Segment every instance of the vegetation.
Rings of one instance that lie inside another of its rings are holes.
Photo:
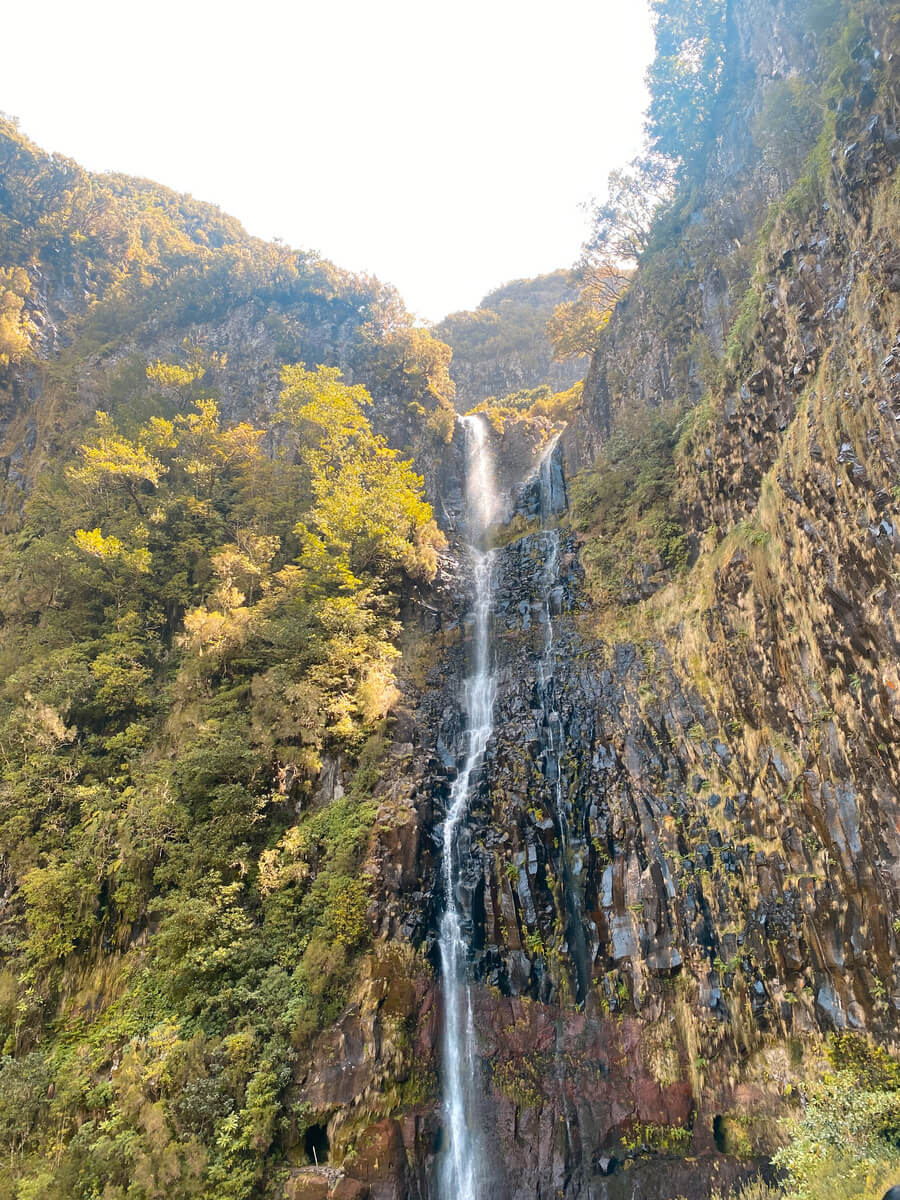
[[[485,414],[496,432],[502,436],[508,427],[518,422],[528,425],[540,418],[545,418],[552,423],[572,420],[579,409],[583,384],[577,383],[565,391],[554,393],[548,385],[531,389],[525,389],[499,397],[490,397],[473,407],[471,412]]]
[[[784,362],[777,290],[793,288],[808,267],[791,252],[824,232],[875,271],[896,226],[894,161],[869,134],[895,105],[894,84],[872,46],[884,12],[877,4],[805,5],[803,38],[820,37],[818,70],[761,84],[750,130],[760,156],[758,179],[769,180],[782,197],[741,223],[734,253],[723,254],[726,198],[704,179],[710,135],[720,130],[709,103],[721,103],[726,71],[717,96],[704,97],[702,112],[682,101],[676,124],[663,119],[670,92],[656,89],[671,65],[657,62],[651,74],[651,146],[676,160],[674,199],[652,214],[650,229],[618,259],[638,268],[628,283],[632,297],[615,322],[615,344],[603,345],[593,372],[609,390],[611,434],[596,463],[572,483],[573,523],[583,539],[582,554],[592,592],[610,611],[598,625],[620,632],[641,651],[651,721],[668,684],[655,662],[664,657],[695,687],[726,730],[740,736],[741,769],[754,758],[756,739],[784,729],[774,711],[794,682],[792,637],[802,638],[804,649],[833,627],[833,608],[812,611],[810,583],[796,593],[797,556],[792,557],[790,503],[809,504],[821,438],[833,463],[842,437],[851,442],[849,408],[864,407],[869,358],[842,392],[842,410],[829,398],[872,333],[879,353],[893,338],[895,307],[885,291],[862,280],[845,302],[858,316],[846,326],[828,325],[809,313],[789,328],[814,329],[824,366],[795,390],[795,414],[769,438],[753,478],[754,453],[741,412],[745,404],[767,412],[764,391],[785,399],[791,390],[766,372]],[[828,1069],[793,1092],[798,1114],[773,1134],[778,1183],[758,1181],[730,1192],[731,1200],[881,1199],[888,1186],[900,1182],[900,1080],[896,1058],[862,1038],[842,1034],[830,1042]],[[865,691],[864,655],[838,674],[848,705],[819,662],[799,685],[810,698],[822,689],[808,722],[792,722],[794,738],[803,724],[812,731],[806,765],[820,753],[816,725],[838,722]],[[722,1118],[720,1150],[741,1156],[760,1151],[754,1127]],[[857,148],[856,136],[876,160],[868,179],[852,178],[841,162]],[[873,1028],[888,1012],[889,985],[877,978],[871,986]],[[851,195],[870,225],[859,235],[837,213]],[[727,319],[711,333],[709,297],[719,288],[728,296]],[[628,234],[629,220],[613,212],[597,240]],[[639,355],[653,338],[659,372],[642,374]],[[709,740],[709,729],[698,723],[685,729],[688,758],[696,761],[689,742]],[[786,657],[767,677],[763,659],[773,642]],[[665,5],[688,26],[702,5]],[[723,973],[741,965],[724,951],[713,961]],[[840,260],[823,253],[818,271],[840,271]],[[727,50],[724,23],[708,27]],[[871,426],[861,419],[852,436],[861,441]],[[724,878],[713,865],[708,896]],[[808,1003],[809,997],[787,992],[788,1004]],[[869,781],[862,754],[852,768]],[[720,52],[711,45],[694,47],[697,55]],[[860,734],[875,749],[872,729]],[[755,797],[757,817],[766,800]]]
[[[645,566],[653,572],[662,568],[676,573],[686,568],[688,557],[688,540],[674,501],[677,479],[674,469],[674,454],[680,432],[675,413],[649,411],[621,421],[592,466],[575,478],[572,487],[572,525],[585,539],[583,561],[592,595],[599,604],[619,603],[639,598],[642,574]]]
[[[25,301],[31,290],[31,283],[27,273],[20,267],[0,269],[0,367],[19,362],[29,354],[35,327],[25,311]]]
[[[647,76],[650,98],[645,128],[652,151],[692,167],[707,147],[714,128],[713,115],[725,78],[727,4],[722,0],[651,0],[656,42],[655,55]]]
[[[560,270],[531,280],[518,280],[496,289],[483,298],[477,309],[450,314],[435,326],[435,332],[452,347],[457,359],[494,363],[512,350],[528,353],[542,337],[544,324],[553,307],[573,289],[569,271]]]
[[[659,154],[651,154],[631,162],[628,168],[614,171],[609,175],[606,200],[594,206],[592,231],[583,248],[578,273],[582,288],[582,298],[590,298],[598,311],[608,312],[622,296],[635,269],[649,243],[653,218],[659,207],[671,194],[673,185],[673,167],[670,160]]]
[[[672,1125],[661,1125],[636,1121],[630,1127],[622,1136],[622,1144],[626,1150],[639,1153],[651,1151],[669,1155],[686,1155],[690,1153],[693,1138],[692,1131],[687,1127]]]
[[[306,1117],[293,1098],[294,1062],[342,1007],[370,939],[365,859],[393,703],[401,596],[431,578],[441,541],[414,469],[386,443],[427,448],[447,441],[454,423],[448,347],[411,322],[394,291],[302,252],[256,240],[219,210],[144,180],[90,173],[31,144],[10,120],[0,117],[0,387],[14,422],[5,431],[22,469],[4,476],[0,617],[0,842],[5,890],[0,981],[0,1194],[35,1198],[257,1195],[296,1143]],[[322,764],[339,764],[343,796],[317,790]],[[352,386],[333,368],[304,366],[338,356],[352,369]],[[21,396],[34,389],[41,402],[22,412]]]
[[[379,402],[371,414],[379,432],[389,433],[394,446],[425,448],[444,440],[453,422],[453,387],[448,370],[451,350],[425,329],[415,327],[396,293],[371,277],[351,274],[311,253],[250,237],[237,222],[214,207],[147,181],[113,174],[93,175],[62,156],[45,154],[0,113],[0,156],[4,185],[0,201],[0,388],[12,387],[13,370],[31,361],[42,363],[43,402],[36,418],[47,423],[38,436],[55,453],[69,453],[96,407],[131,419],[153,415],[160,396],[181,382],[188,394],[240,402],[241,413],[264,417],[268,408],[259,393],[260,371],[300,362],[342,362]],[[177,375],[148,381],[140,355],[125,361],[122,347],[150,343]],[[15,487],[0,485],[6,528],[16,525],[22,504]],[[101,404],[84,405],[82,394],[101,395]]]
[[[15,900],[4,916],[0,1108],[4,1185],[34,1197],[250,1196],[291,1122],[292,1063],[298,1049],[337,1015],[369,934],[367,881],[359,872],[376,808],[371,798],[392,701],[398,597],[403,588],[432,575],[440,539],[413,469],[371,431],[366,389],[345,384],[335,368],[285,367],[279,405],[270,428],[222,422],[215,401],[201,397],[173,413],[171,391],[192,387],[192,373],[178,364],[155,364],[159,411],[127,434],[103,411],[73,460],[41,478],[2,557],[0,845]],[[341,759],[356,776],[343,798],[324,804],[313,791],[324,756]],[[281,447],[273,458],[262,447],[272,433]]]
[[[777,169],[788,171],[796,175],[815,141],[822,124],[822,105],[817,99],[814,87],[807,81],[796,78],[773,80],[765,91],[762,107],[753,124],[754,139],[762,151],[767,162]]]
[[[858,1035],[835,1035],[827,1049],[831,1069],[809,1088],[800,1117],[790,1125],[788,1144],[774,1156],[782,1179],[778,1185],[757,1181],[734,1188],[726,1197],[715,1191],[710,1200],[817,1200],[825,1195],[836,1200],[881,1200],[886,1190],[900,1179],[900,1062]]]
[[[255,1199],[278,1187],[278,1169],[297,1158],[309,1112],[297,1099],[296,1071],[345,1008],[370,948],[374,901],[366,867],[390,731],[402,601],[433,577],[442,542],[412,463],[392,445],[440,453],[454,432],[452,365],[475,372],[518,357],[527,372],[546,372],[550,339],[562,359],[593,351],[627,289],[643,287],[651,326],[674,346],[672,407],[620,409],[598,460],[572,484],[572,515],[592,596],[601,608],[636,604],[664,578],[665,623],[679,622],[676,668],[693,652],[692,608],[713,614],[711,581],[732,555],[761,576],[781,546],[761,503],[724,529],[689,530],[698,508],[694,463],[713,455],[722,402],[751,369],[764,297],[749,269],[783,216],[805,218],[828,172],[836,109],[859,27],[850,20],[838,38],[832,82],[772,80],[752,128],[766,166],[796,180],[756,242],[735,255],[740,286],[718,351],[701,331],[698,282],[731,235],[708,213],[682,238],[697,208],[697,181],[725,84],[726,10],[721,0],[654,0],[658,56],[650,75],[649,154],[613,176],[582,263],[578,296],[568,272],[510,284],[431,331],[413,327],[393,292],[308,255],[253,240],[229,217],[144,181],[94,175],[32,146],[9,121],[0,124],[0,388],[17,398],[37,380],[46,401],[24,491],[10,469],[0,569],[0,848],[4,888],[0,927],[0,1193],[21,1200]],[[742,1200],[809,1200],[818,1194],[875,1200],[900,1169],[900,1068],[889,1054],[846,1036],[833,1041],[829,1072],[807,1088],[778,1160],[785,1186],[747,1185]],[[581,384],[555,391],[540,374],[479,404],[499,433],[526,421],[544,438],[581,409]],[[500,1060],[492,1065],[494,1084],[520,1107],[540,1105],[544,1060]],[[687,1153],[690,1131],[642,1123],[624,1141],[637,1152]],[[431,1094],[426,1070],[384,1092],[417,1105]],[[716,719],[688,726],[681,747],[698,759]],[[810,27],[832,31],[839,5],[809,4]],[[868,682],[864,665],[847,676],[853,705],[862,707]],[[614,1007],[630,1002],[625,971],[606,981]],[[720,728],[744,737],[746,713],[736,708]],[[551,955],[537,929],[525,941],[532,956]],[[714,968],[737,971],[741,960],[723,947]],[[397,959],[396,990],[408,984],[408,961]],[[325,787],[323,766],[339,774],[342,790]],[[14,428],[11,445],[29,446],[24,427]],[[835,717],[822,694],[816,722]],[[497,539],[530,529],[522,517]],[[698,1079],[708,1060],[689,1055]],[[646,672],[651,695],[663,672]]]
[[[825,1189],[839,1200],[879,1200],[887,1186],[900,1178],[900,1063],[880,1048],[869,1045],[862,1037],[847,1034],[833,1037],[827,1052],[831,1069],[811,1087],[805,1099],[804,1112],[794,1127],[789,1144],[775,1156],[775,1163],[787,1172],[786,1196],[793,1200],[815,1200]]]
[[[434,333],[453,348],[453,375],[466,390],[466,396],[486,398],[488,391],[512,387],[527,389],[550,383],[557,387],[573,384],[585,368],[572,361],[589,352],[589,343],[578,344],[576,339],[563,343],[548,334],[547,325],[560,305],[572,303],[577,291],[571,272],[560,270],[534,279],[514,281],[488,294],[475,311],[452,313],[434,327]],[[559,362],[570,360],[565,368],[552,366],[553,349]]]
[[[605,199],[594,204],[591,232],[584,245],[576,271],[578,295],[557,306],[548,331],[557,355],[594,352],[616,304],[624,297],[638,264],[651,244],[655,218],[671,202],[677,186],[683,195],[688,191],[708,151],[714,125],[713,118],[725,80],[727,11],[723,0],[651,0],[657,52],[646,76],[650,98],[645,123],[648,152],[609,174]],[[763,114],[760,128],[767,127],[768,114]]]
[[[593,205],[591,233],[583,246],[575,274],[578,285],[578,296],[557,306],[548,325],[548,335],[558,358],[575,353],[593,353],[616,305],[626,293],[638,264],[649,247],[656,213],[672,196],[676,174],[673,160],[657,152],[635,159],[626,169],[613,170],[608,178],[606,199]]]

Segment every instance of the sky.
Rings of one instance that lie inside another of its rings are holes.
[[[218,205],[241,220],[250,233],[318,252],[348,270],[369,272],[396,286],[412,312],[427,321],[473,306],[499,284],[573,264],[588,230],[584,203],[603,194],[608,173],[638,154],[652,37],[645,0],[243,0],[153,0],[42,0],[41,4],[8,5],[3,20],[6,49],[0,80],[0,110],[19,118],[23,132],[45,149],[67,155],[94,171],[115,170],[152,179]]]

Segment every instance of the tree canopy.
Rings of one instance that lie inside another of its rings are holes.
[[[651,150],[674,160],[690,163],[704,148],[712,129],[712,114],[724,79],[727,0],[651,0],[650,8],[655,30],[656,52],[647,76],[650,100],[646,116],[645,128]]]
[[[402,593],[432,576],[442,541],[414,470],[370,427],[371,397],[331,367],[285,366],[277,410],[268,426],[223,421],[216,400],[200,394],[190,364],[146,364],[158,411],[127,430],[102,411],[70,461],[39,479],[18,532],[7,537],[0,560],[0,749],[0,846],[14,900],[5,920],[6,970],[0,976],[0,1143],[3,1184],[40,1197],[249,1197],[262,1179],[267,1154],[288,1114],[295,1049],[337,1013],[369,933],[367,882],[358,872],[375,812],[371,795],[384,745],[384,722],[393,704],[398,609]],[[329,805],[315,802],[314,788],[324,757],[341,758],[354,778],[349,792]],[[108,984],[81,1009],[73,998],[73,972],[106,955]],[[74,1057],[52,1036],[56,1014],[84,1034]]]

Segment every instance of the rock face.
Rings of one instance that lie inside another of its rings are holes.
[[[521,421],[492,433],[505,514],[493,537],[498,568],[489,636],[497,683],[493,734],[474,780],[460,836],[465,867],[459,893],[470,957],[485,1127],[497,1200],[697,1200],[764,1165],[798,1080],[817,1068],[824,1035],[849,1029],[896,1041],[900,1032],[900,604],[900,259],[896,249],[897,55],[878,4],[837,48],[824,139],[811,166],[766,158],[752,131],[769,85],[791,72],[824,73],[822,41],[787,0],[746,0],[730,5],[728,81],[706,174],[676,217],[665,248],[644,262],[591,364],[578,421],[560,433],[548,420]],[[471,651],[473,595],[462,540],[465,465],[460,432],[424,437],[428,380],[398,385],[383,361],[374,359],[353,294],[317,283],[272,302],[251,294],[222,314],[194,314],[190,328],[209,353],[208,380],[228,417],[272,407],[277,365],[298,358],[339,364],[351,379],[373,379],[376,424],[397,445],[412,448],[450,545],[434,585],[406,596],[399,702],[366,872],[373,883],[369,921],[377,936],[347,1008],[294,1068],[296,1124],[282,1139],[294,1164],[322,1145],[329,1161],[290,1166],[283,1196],[437,1200],[438,1160],[447,1140],[440,1104],[442,998],[436,938],[443,907],[440,854],[448,800],[466,748],[461,686]],[[572,518],[573,477],[628,424],[673,407],[680,412],[671,509],[690,551],[681,573],[654,560],[624,596],[599,598],[591,583],[590,548]],[[61,385],[39,362],[5,373],[1,416],[6,513],[75,417],[136,386],[148,358],[173,350],[173,329],[156,315],[152,324],[76,362]],[[456,356],[462,404],[550,379],[548,362],[508,347],[500,359]],[[44,354],[55,350],[90,284],[65,265],[37,277],[29,308]],[[344,787],[339,760],[327,759],[314,803],[327,805]],[[219,375],[214,356],[228,353],[231,372]]]
[[[707,1195],[710,1186],[746,1176],[758,1165],[762,1134],[751,1129],[742,1158],[717,1153],[714,1129],[724,1114],[751,1106],[761,1128],[781,1104],[778,1092],[789,1074],[785,1052],[759,1035],[776,1027],[782,1037],[806,1025],[786,1026],[757,953],[776,934],[763,923],[741,962],[723,930],[741,919],[759,875],[741,826],[723,836],[728,823],[714,818],[722,796],[709,794],[675,747],[708,718],[700,698],[681,688],[670,666],[658,666],[652,678],[636,646],[599,644],[577,628],[586,605],[574,537],[558,527],[566,490],[558,456],[518,498],[518,514],[541,518],[545,527],[499,549],[492,640],[497,679],[494,733],[473,790],[461,857],[469,862],[461,887],[476,988],[475,1021],[483,1053],[487,1144],[493,1153],[494,1187],[504,1197],[624,1197],[638,1183],[644,1196]],[[468,622],[464,616],[461,637],[433,670],[415,718],[419,744],[408,766],[409,818],[394,825],[381,846],[378,920],[387,944],[407,938],[437,964],[434,936],[443,903],[438,868],[441,817],[465,746],[459,688],[465,670]],[[389,1063],[382,1023],[394,1004],[417,1029],[415,1048],[391,1063],[403,1087],[421,1070],[439,1070],[440,988],[420,965],[419,985],[396,988],[388,1007],[360,996],[373,1024],[368,1032],[357,1015],[330,1054],[337,1076],[320,1067],[301,1092],[316,1109],[355,1109]],[[414,1169],[371,1184],[374,1196],[433,1196],[442,1119],[431,1091],[389,1135],[401,1137]],[[447,640],[470,605],[461,569],[434,614]],[[696,752],[724,791],[731,753],[704,736]],[[647,708],[648,679],[672,689],[665,707]],[[731,1073],[748,1049],[753,1052],[739,1081]],[[690,1169],[675,1153],[702,1155]],[[339,1111],[333,1127],[338,1142],[346,1115]],[[684,851],[690,840],[699,842],[693,860]]]
[[[896,68],[882,15],[875,10],[847,52],[830,151],[819,175],[785,192],[796,176],[762,158],[748,123],[773,75],[817,64],[817,42],[781,0],[749,0],[735,8],[731,48],[736,81],[702,193],[678,234],[672,277],[640,273],[591,365],[580,423],[565,432],[550,467],[512,497],[521,535],[500,548],[492,636],[498,683],[494,732],[471,795],[462,886],[482,1054],[488,1143],[494,1148],[495,1194],[512,1197],[702,1197],[764,1163],[797,1080],[816,1067],[825,1034],[854,1029],[896,1041],[900,1024],[900,824],[898,564],[900,507],[900,273],[896,253]],[[462,559],[448,562],[427,614],[433,661],[417,704],[405,781],[390,792],[406,813],[402,850],[385,835],[373,856],[382,898],[374,918],[383,937],[419,947],[422,996],[406,1010],[416,1035],[400,1077],[439,1070],[440,987],[434,976],[441,820],[464,744],[459,687],[465,672],[470,598]],[[566,512],[567,478],[603,446],[625,413],[679,404],[685,413],[674,504],[692,548],[690,569],[680,577],[655,569],[626,609],[599,618]],[[434,1084],[396,1118],[407,1164],[371,1195],[433,1196],[441,1117]]]

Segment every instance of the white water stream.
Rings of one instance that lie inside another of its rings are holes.
[[[494,581],[494,553],[483,548],[484,536],[497,515],[498,502],[484,418],[475,415],[462,418],[466,433],[468,538],[474,588],[474,603],[470,666],[463,688],[463,707],[466,719],[466,751],[463,764],[452,785],[444,827],[442,865],[445,905],[439,936],[445,1012],[442,1043],[445,1132],[446,1140],[440,1168],[440,1195],[443,1200],[481,1200],[489,1186],[481,1129],[479,1070],[471,991],[467,973],[467,942],[464,931],[464,912],[458,895],[462,868],[459,833],[467,815],[472,774],[478,769],[493,729],[493,712],[496,684],[491,668],[490,621]]]

